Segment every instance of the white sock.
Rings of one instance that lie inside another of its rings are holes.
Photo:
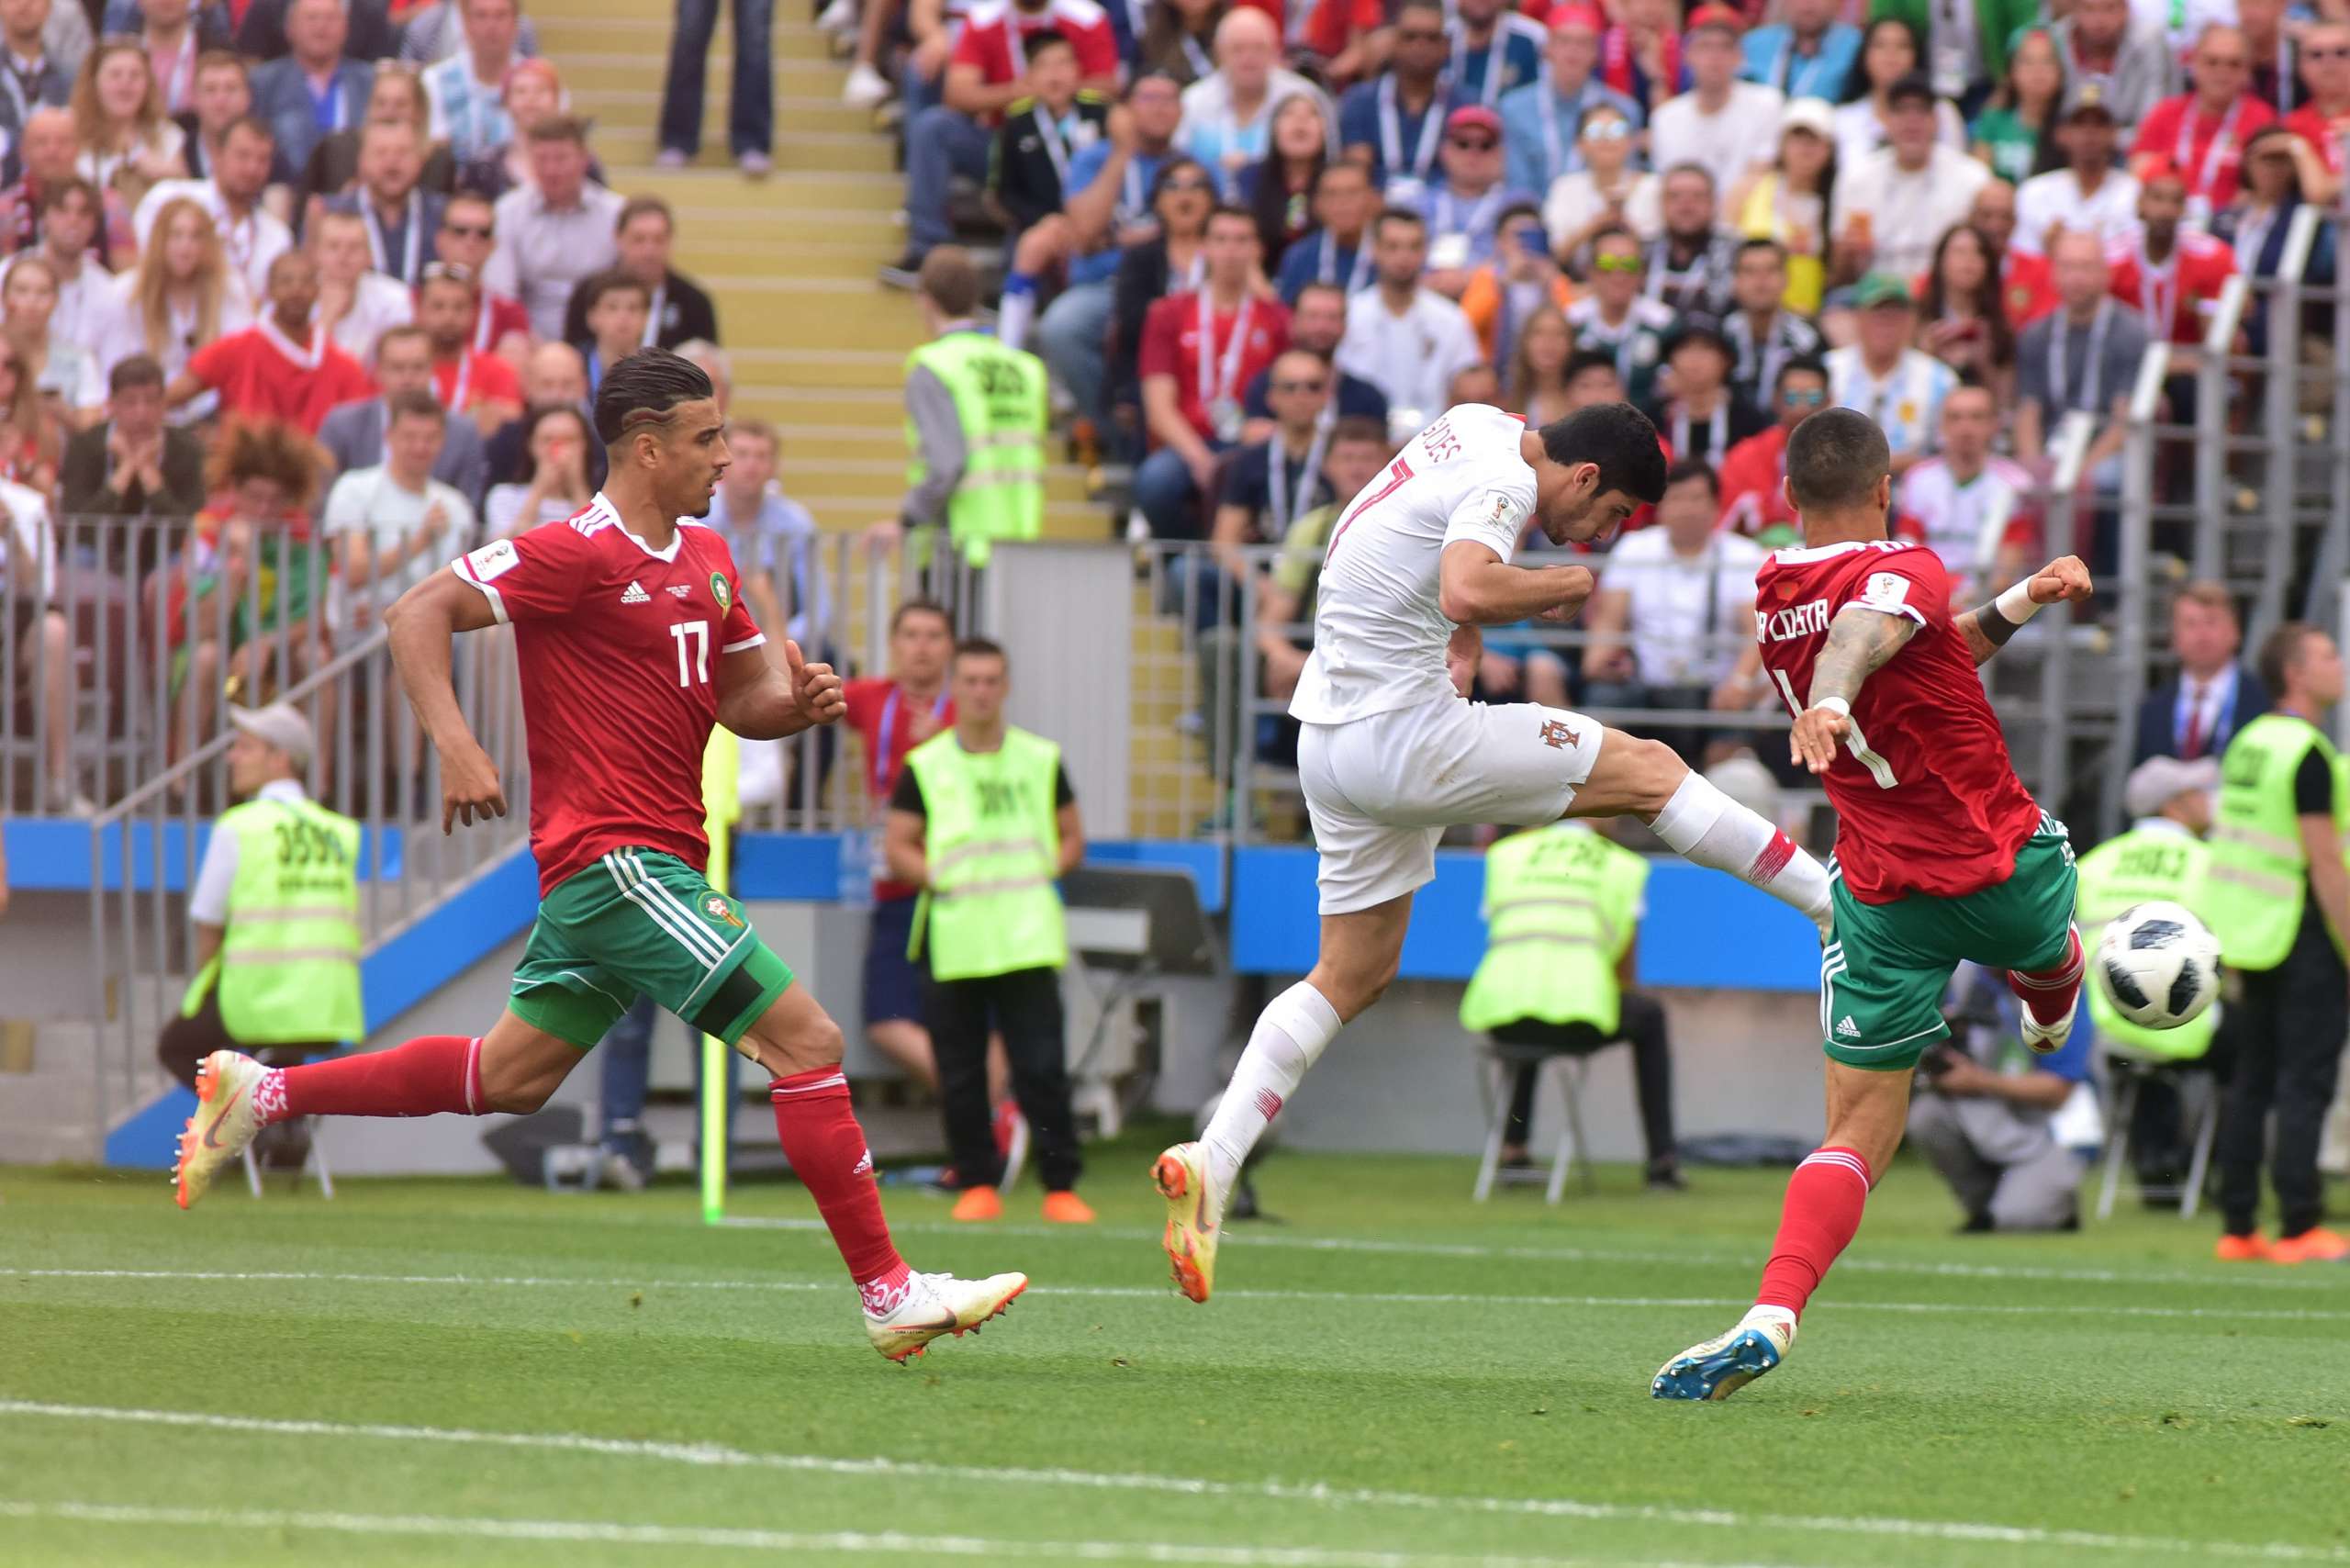
[[[1021,349],[1036,308],[1035,281],[1026,274],[1015,273],[1007,277],[999,302],[996,337],[1007,348]]]
[[[1825,868],[1758,813],[1729,797],[1693,769],[1651,824],[1660,838],[1691,863],[1725,870],[1798,909],[1826,931],[1830,920],[1830,880]]]
[[[1251,1148],[1342,1025],[1332,1004],[1310,984],[1302,980],[1271,1000],[1260,1014],[1246,1049],[1201,1140],[1207,1152],[1211,1197],[1218,1210]]]

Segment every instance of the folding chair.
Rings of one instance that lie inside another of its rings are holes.
[[[2109,1041],[2103,1042],[2110,1061],[2115,1065],[2112,1103],[2103,1153],[2097,1216],[2101,1222],[2111,1217],[2122,1170],[2129,1161],[2131,1124],[2144,1079],[2161,1069],[2192,1067],[2194,1058],[2183,1060],[2142,1055]],[[2183,1182],[2152,1184],[2141,1188],[2146,1197],[2178,1199],[2182,1219],[2192,1219],[2199,1210],[2220,1119],[2222,1095],[2207,1072],[2205,1085],[2182,1085],[2182,1098],[2188,1103],[2193,1127],[2189,1168]]]
[[[1588,1058],[1581,1054],[1489,1040],[1481,1053],[1478,1080],[1488,1120],[1487,1135],[1472,1196],[1476,1202],[1486,1202],[1494,1184],[1546,1184],[1545,1204],[1560,1203],[1571,1167],[1581,1167],[1581,1190],[1588,1194],[1596,1189],[1580,1113],[1580,1093],[1588,1068]],[[1538,1072],[1537,1103],[1540,1096],[1540,1080],[1547,1078],[1556,1085],[1561,1115],[1554,1154],[1547,1175],[1538,1168],[1504,1170],[1499,1161],[1518,1070],[1530,1066]]]

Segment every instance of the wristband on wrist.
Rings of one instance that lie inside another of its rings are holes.
[[[2001,617],[2019,626],[2026,622],[2042,609],[2042,605],[2032,599],[2030,593],[2030,578],[2011,586],[1998,595],[1992,604]]]
[[[1837,713],[1841,716],[1849,717],[1851,713],[1850,702],[1841,697],[1831,696],[1816,700],[1811,706],[1816,709],[1824,709]]]

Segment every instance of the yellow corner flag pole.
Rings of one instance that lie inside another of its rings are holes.
[[[699,1175],[704,1223],[713,1225],[722,1222],[727,1188],[727,1155],[735,1092],[735,1053],[714,1035],[701,1037]],[[707,880],[714,890],[725,893],[731,878],[731,836],[733,824],[739,819],[739,741],[729,730],[714,727],[704,758],[703,784],[710,849]]]

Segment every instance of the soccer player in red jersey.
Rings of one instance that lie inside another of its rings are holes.
[[[1913,1072],[1925,1049],[1949,1035],[1940,1002],[1962,958],[2002,969],[2024,1006],[2023,1041],[2036,1052],[2054,1052],[2068,1036],[2084,965],[2075,911],[2074,857],[2063,824],[2042,811],[2018,778],[1976,672],[2042,604],[2087,599],[2091,580],[2078,559],[2065,555],[1978,609],[1953,616],[1947,571],[1930,547],[1886,538],[1891,460],[1884,433],[1859,411],[1827,409],[1798,426],[1787,441],[1786,497],[1801,515],[1805,544],[1774,552],[1758,574],[1757,622],[1763,664],[1795,714],[1792,756],[1821,778],[1840,822],[1832,883],[1833,933],[1822,958],[1821,1014],[1826,1056],[1828,1140],[1795,1171],[1754,1306],[1736,1327],[1667,1361],[1651,1385],[1657,1398],[1720,1399],[1779,1364],[1810,1294],[1857,1229],[1868,1190],[1897,1148],[1906,1124]]]
[[[730,459],[711,382],[699,368],[668,351],[648,348],[610,367],[598,393],[594,420],[610,460],[608,484],[578,515],[482,546],[409,590],[386,615],[391,652],[409,700],[443,763],[443,829],[507,812],[497,769],[465,724],[451,687],[451,633],[513,625],[532,779],[531,836],[543,901],[504,1014],[483,1036],[424,1036],[387,1050],[274,1071],[235,1051],[213,1052],[198,1069],[199,1108],[180,1141],[177,1201],[188,1208],[266,1123],[308,1114],[398,1116],[536,1112],[640,991],[767,1068],[781,1146],[817,1204],[860,1291],[868,1338],[888,1358],[903,1361],[942,1333],[961,1334],[1002,1311],[1027,1283],[1018,1272],[971,1282],[910,1271],[893,1247],[842,1069],[842,1032],[746,923],[742,904],[709,886],[700,770],[714,723],[752,740],[784,737],[841,717],[843,683],[828,666],[806,664],[788,639],[778,667],[743,604],[734,564],[721,534],[699,522]]]

